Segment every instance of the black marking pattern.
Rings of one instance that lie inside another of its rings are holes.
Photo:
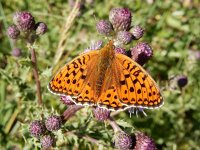
[[[128,70],[129,73],[124,73],[125,83],[125,85],[129,87],[129,91],[130,104],[134,104],[132,105],[134,106],[138,105],[136,104],[137,102],[139,106],[149,107],[152,108],[160,106],[162,103],[162,98],[158,88],[157,87],[155,82],[140,66],[135,63],[130,62],[128,59],[124,59],[122,58],[127,56],[122,56],[124,57],[118,57],[123,67],[123,69]],[[135,95],[136,97],[136,98],[133,96],[131,95]],[[130,83],[131,81],[132,80],[132,84]],[[121,81],[120,79],[120,83],[121,85]],[[130,75],[132,76],[129,77],[129,75]],[[132,79],[130,80],[129,78],[130,78]],[[124,102],[123,99],[122,102]]]

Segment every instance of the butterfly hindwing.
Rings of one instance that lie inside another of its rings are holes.
[[[149,108],[155,108],[160,106],[164,103],[163,102],[160,92],[155,82],[145,70],[138,64],[126,56],[121,54],[117,54],[116,56],[117,60],[116,61],[121,64],[121,67],[120,71],[123,72],[124,78],[120,78],[119,80],[121,87],[122,95],[121,99],[122,103],[128,104],[129,106]],[[125,97],[124,96],[125,92],[129,94],[128,98],[128,102],[123,100]],[[127,91],[123,90],[124,79],[125,77],[125,84]]]
[[[113,63],[110,69],[107,70],[105,75],[106,77],[103,83],[103,85],[100,97],[99,96],[98,105],[101,107],[106,108],[112,111],[119,110],[123,110],[126,106],[126,104],[121,103],[120,98],[119,100],[120,96],[118,91],[117,82],[116,84],[115,79],[114,72],[112,71],[116,71],[112,68],[114,67],[114,63]]]

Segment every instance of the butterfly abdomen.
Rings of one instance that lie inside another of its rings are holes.
[[[95,90],[96,94],[96,97],[99,97],[101,93],[101,89],[103,84],[103,82],[105,78],[105,74],[107,69],[107,65],[101,66],[100,64],[97,68],[98,72],[97,70],[97,77],[98,77],[95,84],[96,88]]]
[[[106,73],[111,66],[114,58],[114,53],[115,55],[113,47],[114,46],[110,47],[112,46],[108,44],[107,46],[100,51],[98,62],[95,75],[97,76],[95,86],[95,92],[96,98],[99,98],[101,94],[102,90],[102,87],[106,77],[105,78]]]

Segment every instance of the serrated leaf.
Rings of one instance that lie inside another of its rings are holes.
[[[32,66],[32,63],[30,59],[28,58],[23,58],[19,60],[19,63],[24,66]]]
[[[133,126],[127,122],[123,120],[116,120],[116,123],[120,126],[124,127],[125,128],[133,128]]]
[[[47,68],[49,69],[45,69],[41,74],[42,76],[47,77],[51,77],[52,73],[52,68]]]

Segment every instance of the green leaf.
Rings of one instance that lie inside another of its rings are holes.
[[[118,119],[120,120],[116,120],[116,123],[120,126],[124,127],[125,128],[134,128],[132,125],[124,120]]]

